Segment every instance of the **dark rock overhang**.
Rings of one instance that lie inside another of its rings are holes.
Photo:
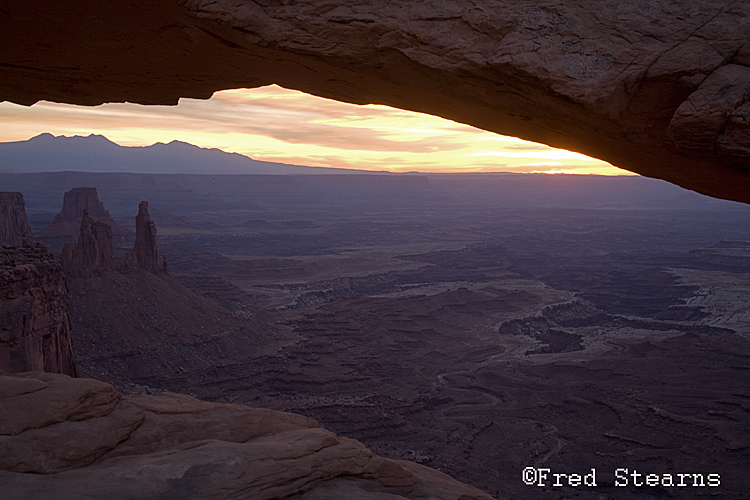
[[[580,152],[647,176],[661,178],[707,195],[750,203],[750,15],[746,2],[654,0],[638,10],[623,2],[492,0],[425,3],[403,0],[338,4],[309,0],[134,0],[126,2],[9,0],[0,9],[0,99],[28,105],[41,100],[86,105],[114,102],[175,105],[180,97],[208,98],[217,90],[275,84],[316,95],[358,104],[375,103],[433,114],[495,132]]]

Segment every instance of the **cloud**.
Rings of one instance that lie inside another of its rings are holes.
[[[3,102],[0,106],[0,141],[24,140],[45,131],[58,135],[76,135],[101,134],[122,145],[147,145],[175,140],[247,155],[256,159],[308,165],[394,171],[537,171],[541,162],[554,162],[557,169],[616,174],[626,173],[606,163],[574,153],[495,134],[433,116],[376,105],[359,106],[311,96],[300,92],[271,86],[254,89],[240,89],[217,92],[210,100],[181,99],[178,106],[146,106],[131,104],[109,104],[93,107],[84,107],[43,102],[27,108]]]

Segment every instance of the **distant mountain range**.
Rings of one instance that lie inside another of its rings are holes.
[[[44,133],[25,141],[0,143],[0,173],[30,173],[67,171],[90,172],[113,172],[171,174],[327,174],[363,173],[357,170],[303,166],[261,161],[239,154],[204,148],[180,141],[173,141],[167,144],[159,143],[143,147],[131,147],[121,146],[100,135],[92,134],[88,136],[55,136],[49,133]]]

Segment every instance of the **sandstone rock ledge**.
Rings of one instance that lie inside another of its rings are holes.
[[[111,385],[91,379],[76,379],[63,375],[29,372],[12,376],[0,375],[0,497],[16,499],[135,499],[139,498],[200,499],[319,499],[342,498],[371,499],[491,499],[489,495],[424,466],[377,456],[357,441],[335,435],[304,416],[228,404],[207,403],[188,396],[165,393],[159,396],[120,396]]]

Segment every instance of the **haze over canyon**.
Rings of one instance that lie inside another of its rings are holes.
[[[354,104],[380,104],[426,113],[485,130],[589,155],[647,177],[493,174],[368,173],[310,168],[290,154],[281,165],[198,147],[178,134],[151,146],[121,148],[93,127],[88,137],[38,137],[0,146],[0,497],[24,499],[216,499],[561,499],[746,498],[750,487],[750,301],[749,154],[750,10],[746,2],[460,0],[448,2],[371,1],[336,5],[316,0],[148,0],[61,3],[9,0],[0,9],[0,98],[17,111],[40,101],[89,106],[115,102],[174,106],[181,97],[208,99],[217,91],[272,85]],[[141,132],[156,123],[133,119]]]
[[[177,449],[188,469],[208,466],[184,455],[197,439],[213,439],[185,421],[167,420],[169,404],[191,409],[197,404],[166,392],[305,416],[346,439],[362,442],[358,460],[404,461],[437,469],[496,498],[649,498],[667,493],[690,499],[714,495],[740,499],[750,486],[745,473],[748,456],[748,283],[750,248],[746,205],[707,198],[656,180],[639,177],[561,176],[505,174],[428,174],[226,175],[70,172],[0,173],[1,185],[24,194],[32,238],[45,243],[62,260],[69,304],[69,329],[77,374],[110,383],[126,396],[103,413],[134,412],[116,441],[139,443],[140,415],[152,415],[161,433],[180,425],[185,435],[121,450],[103,443],[97,452],[82,450],[78,462],[48,462],[39,480],[12,479],[32,470],[17,468],[6,476],[21,497],[34,498],[34,488],[69,488],[77,474],[92,474],[92,491],[115,493],[98,478],[131,474],[130,467],[155,467],[159,449]],[[291,466],[274,458],[279,482],[289,486],[267,498],[309,494],[365,498],[370,489],[419,499],[414,486],[394,486],[391,473],[300,465],[312,474],[300,487],[288,474]],[[615,486],[617,467],[647,473],[720,475],[719,486]],[[598,486],[528,486],[521,478],[525,466],[569,474],[596,470]],[[399,464],[430,496],[437,491],[468,491]],[[235,424],[242,410],[197,405],[187,413],[228,411],[235,416],[211,416],[212,428]],[[214,487],[197,488],[186,473],[173,486],[199,498]],[[134,486],[122,498],[140,498],[149,493]],[[358,487],[338,479],[355,474]],[[297,426],[318,425],[284,416]],[[40,378],[50,388],[63,382]],[[153,491],[173,491],[159,482]]]

